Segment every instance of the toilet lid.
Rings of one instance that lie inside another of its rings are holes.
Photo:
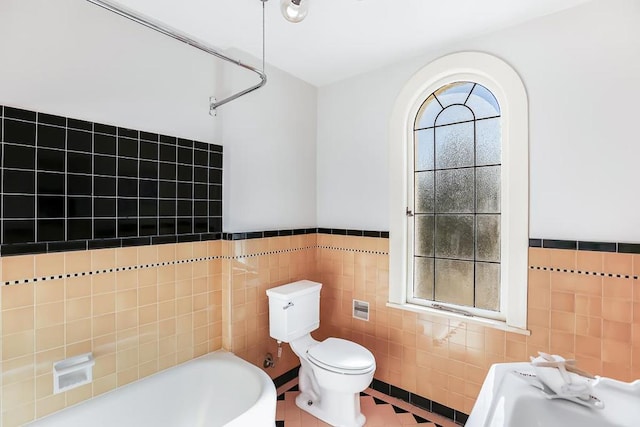
[[[353,342],[337,338],[328,338],[319,344],[313,347],[307,352],[309,360],[313,363],[322,368],[347,374],[358,374],[370,372],[375,366],[375,360],[373,355],[369,350],[362,346]]]

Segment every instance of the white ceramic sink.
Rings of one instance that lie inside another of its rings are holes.
[[[600,377],[593,383],[593,395],[599,398],[605,405],[602,409],[584,406],[561,399],[547,399],[543,391],[536,388],[514,375],[512,371],[531,372],[531,365],[527,363],[506,363],[493,365],[486,377],[475,405],[465,427],[544,427],[635,427],[640,426],[640,379],[628,384],[608,378]]]

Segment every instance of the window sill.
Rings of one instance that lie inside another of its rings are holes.
[[[532,333],[526,329],[522,329],[508,325],[506,322],[497,320],[473,316],[467,316],[460,314],[444,311],[418,305],[406,303],[402,304],[387,302],[386,306],[392,308],[423,314],[432,315],[467,322],[478,324],[487,327],[504,331],[528,336]]]

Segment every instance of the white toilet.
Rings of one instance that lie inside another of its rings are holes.
[[[304,280],[266,290],[269,300],[270,336],[276,340],[289,343],[295,354],[300,358],[299,387],[301,393],[296,398],[297,406],[329,424],[342,427],[362,427],[365,423],[365,418],[360,409],[359,393],[368,387],[372,380],[376,366],[373,354],[368,350],[360,345],[350,341],[336,338],[329,338],[321,342],[314,340],[309,333],[319,328],[320,283]]]

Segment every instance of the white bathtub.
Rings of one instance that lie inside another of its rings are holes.
[[[146,427],[195,427],[199,426],[256,427],[273,427],[275,423],[276,391],[272,380],[261,370],[230,353],[219,351],[201,357],[133,383],[36,421],[30,426],[65,427]]]

